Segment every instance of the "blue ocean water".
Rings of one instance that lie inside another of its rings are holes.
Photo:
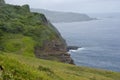
[[[77,50],[72,50],[69,52],[74,60],[74,61],[76,65],[85,66],[93,67],[103,69],[111,70],[120,72],[120,18],[112,16],[107,16],[102,17],[98,15],[99,19],[100,20],[96,20],[84,22],[80,22],[64,23],[54,23],[54,24],[59,31],[60,31],[61,35],[65,38],[68,45],[73,45],[83,47]]]

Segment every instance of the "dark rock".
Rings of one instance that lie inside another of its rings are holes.
[[[0,71],[3,71],[4,70],[3,66],[0,65]]]
[[[71,55],[67,53],[66,44],[63,44],[63,42],[55,40],[51,41],[53,42],[49,41],[45,41],[44,43],[44,47],[35,47],[35,51],[36,57],[43,59],[52,60],[58,61],[71,64],[74,64],[74,62],[70,56]]]
[[[67,51],[72,50],[76,50],[81,47],[75,46],[68,46],[67,49]]]

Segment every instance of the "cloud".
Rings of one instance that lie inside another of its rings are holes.
[[[120,0],[6,0],[7,3],[15,4],[19,5],[28,4],[33,8],[41,8],[53,10],[62,11],[66,11],[81,12],[85,13],[92,12],[115,12],[120,11],[120,7],[119,3],[120,5]]]

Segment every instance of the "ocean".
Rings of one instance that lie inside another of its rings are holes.
[[[73,46],[77,46],[82,47],[77,50],[70,50],[69,52],[74,61],[76,65],[81,66],[86,66],[96,68],[109,70],[116,71],[120,72],[120,15],[118,14],[90,14],[90,16],[99,18],[98,19],[98,20],[87,21],[81,22],[63,23],[53,23],[54,25],[59,31],[63,37],[66,41],[68,45]]]

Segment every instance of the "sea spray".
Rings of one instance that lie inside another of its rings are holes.
[[[76,53],[81,51],[85,49],[86,48],[79,48],[75,50],[73,49],[69,50],[68,54],[69,53]]]

